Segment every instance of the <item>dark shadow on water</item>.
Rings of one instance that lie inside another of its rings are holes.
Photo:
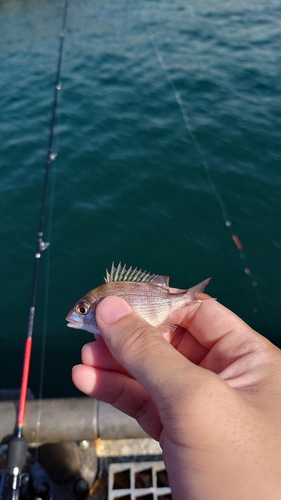
[[[73,365],[81,363],[80,353],[79,349],[75,350],[72,346],[54,346],[46,347],[46,354],[44,370],[42,398],[63,398],[84,396],[83,394],[75,388],[71,378],[71,372]],[[0,364],[0,386],[4,389],[16,389],[20,387],[23,361],[23,348],[15,346],[4,346],[1,350],[1,355],[2,361]],[[36,399],[40,396],[41,388],[41,357],[40,350],[35,348],[32,353],[31,367],[29,383],[29,387]]]

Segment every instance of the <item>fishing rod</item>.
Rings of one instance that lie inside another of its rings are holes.
[[[62,29],[60,33],[59,53],[55,81],[54,95],[52,109],[48,146],[45,167],[45,174],[43,188],[41,212],[40,210],[37,238],[32,286],[31,302],[29,312],[28,325],[23,362],[23,367],[17,418],[14,436],[10,441],[8,446],[7,473],[5,484],[4,495],[4,500],[18,500],[20,496],[20,492],[22,471],[26,461],[26,455],[28,443],[23,434],[23,430],[30,368],[33,335],[39,276],[40,263],[42,252],[50,245],[43,240],[46,212],[51,162],[55,159],[57,155],[53,153],[53,142],[57,108],[58,94],[61,88],[60,80],[64,38],[66,26],[68,4],[68,0],[65,0],[64,5],[62,23]]]

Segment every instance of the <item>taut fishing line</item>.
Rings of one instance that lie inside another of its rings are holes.
[[[38,411],[36,422],[37,424],[35,441],[40,443],[39,434],[40,436],[41,414],[41,402],[43,395],[43,390],[45,370],[45,361],[46,353],[47,335],[48,313],[49,292],[50,276],[50,248],[46,255],[46,267],[44,284],[45,284],[43,295],[44,295],[44,303],[42,315],[43,317],[42,336],[41,347],[39,380],[38,399],[39,400]],[[47,234],[48,241],[51,241],[52,223],[56,181],[58,157],[56,157],[53,162],[51,186],[49,189],[49,212],[47,220],[48,224],[48,229],[44,232]],[[59,151],[61,124],[61,107],[60,98],[61,94],[59,92],[58,97],[58,105],[57,103],[58,111],[57,113],[58,117],[58,122],[56,126],[57,129],[55,151]],[[36,450],[36,460],[38,457],[38,447]],[[60,88],[62,85],[60,82]]]
[[[57,155],[53,151],[54,129],[55,129],[58,94],[61,88],[60,78],[62,59],[64,39],[66,24],[68,4],[68,0],[64,0],[62,28],[60,34],[59,52],[55,82],[54,95],[49,133],[49,137],[45,168],[45,175],[43,187],[42,200],[37,236],[37,241],[34,264],[34,270],[32,286],[31,302],[29,312],[28,327],[25,346],[22,377],[17,417],[14,436],[10,441],[8,447],[8,455],[7,466],[8,472],[6,478],[4,496],[5,500],[18,500],[20,495],[20,491],[22,470],[25,464],[27,448],[28,443],[23,434],[23,427],[24,423],[31,356],[36,304],[37,300],[40,263],[42,252],[50,245],[43,240],[44,235],[47,206],[47,202],[50,180],[50,171],[51,163],[55,160]],[[45,343],[46,332],[42,334]],[[48,282],[46,290],[48,290]],[[46,331],[46,324],[44,328]],[[42,385],[40,390],[42,392]]]
[[[169,74],[169,71],[164,62],[163,56],[147,23],[144,14],[142,13],[148,37],[167,81],[172,90],[181,112],[186,128],[204,167],[205,174],[211,191],[212,192],[220,207],[223,221],[239,253],[239,256],[242,262],[243,270],[245,274],[248,278],[254,290],[257,304],[261,304],[261,299],[258,290],[258,283],[253,274],[251,269],[248,264],[248,260],[245,253],[243,245],[237,235],[233,233],[232,226],[232,222],[230,219],[226,205],[217,188],[212,177],[209,164],[199,142],[192,128],[189,117],[186,110],[183,101],[179,92],[176,88]],[[261,309],[257,307],[253,309],[253,313],[261,313]]]

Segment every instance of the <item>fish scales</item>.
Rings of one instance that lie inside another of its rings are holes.
[[[89,292],[79,300],[69,312],[66,318],[69,327],[86,330],[95,334],[100,334],[96,321],[96,308],[100,300],[108,296],[118,296],[124,299],[150,324],[163,330],[173,330],[175,327],[170,318],[175,311],[188,304],[194,303],[197,299],[197,293],[203,292],[210,279],[208,279],[189,289],[178,293],[171,293],[169,287],[169,277],[152,274],[131,267],[128,269],[120,263],[116,269],[113,262],[110,273],[106,270],[105,284],[101,285]]]

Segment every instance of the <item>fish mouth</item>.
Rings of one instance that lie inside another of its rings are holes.
[[[67,314],[66,321],[68,321],[67,326],[71,328],[80,329],[82,328],[82,323],[81,321],[77,321],[74,319],[68,316],[71,316]]]
[[[81,329],[81,325],[80,323],[68,322],[67,325],[68,327],[77,329]]]

